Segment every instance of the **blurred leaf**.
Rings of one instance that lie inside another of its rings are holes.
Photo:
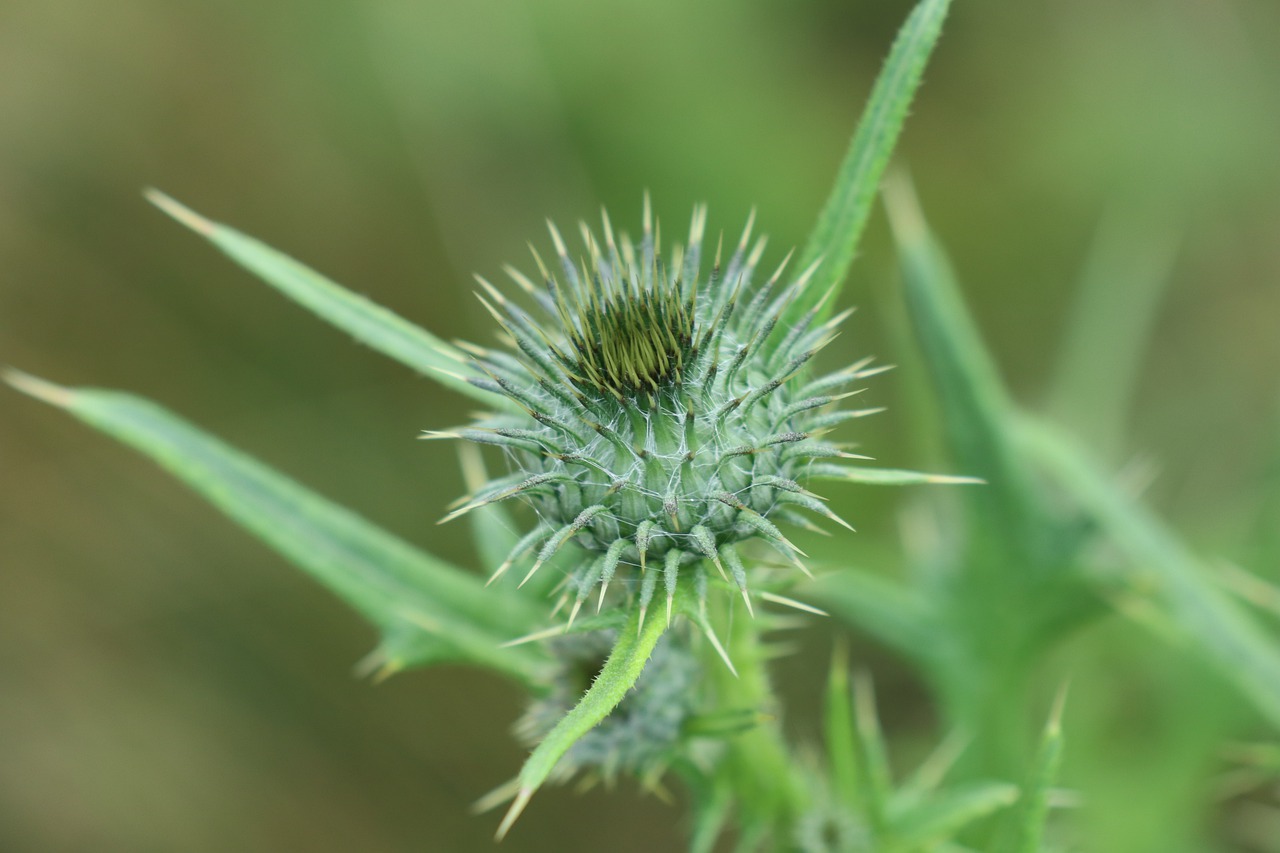
[[[835,616],[867,632],[899,653],[919,661],[929,650],[933,635],[930,631],[930,607],[918,593],[902,585],[866,572],[849,569],[820,577],[803,587],[804,598],[818,601]]]
[[[211,242],[240,265],[283,294],[332,324],[354,336],[357,340],[454,390],[478,400],[491,407],[508,408],[513,405],[505,396],[485,391],[467,381],[461,372],[470,359],[455,347],[371,301],[346,289],[284,254],[251,237],[203,217],[159,191],[149,190],[146,197],[163,211]]]
[[[1157,583],[1152,595],[1168,610],[1192,645],[1244,691],[1273,722],[1280,726],[1280,641],[1264,632],[1248,614],[1227,597],[1209,572],[1151,512],[1110,482],[1087,455],[1047,425],[1028,418],[1021,423],[1020,437],[1025,445],[1145,577]]]
[[[1032,776],[1022,791],[1014,824],[1015,831],[1007,853],[1039,853],[1049,806],[1050,793],[1056,781],[1062,759],[1063,743],[1061,720],[1065,704],[1066,690],[1065,686],[1059,692],[1042,735]]]
[[[888,810],[892,787],[886,744],[879,723],[873,686],[869,674],[855,675],[853,691],[854,730],[857,742],[854,753],[859,773],[858,778],[863,815],[875,839],[883,839],[889,830]]]
[[[1049,404],[1054,420],[1089,442],[1099,457],[1110,460],[1119,452],[1134,388],[1151,329],[1175,259],[1178,239],[1165,214],[1147,210],[1127,209],[1115,211],[1100,224],[1069,320]]]
[[[855,721],[847,670],[847,657],[843,647],[838,646],[833,652],[825,697],[824,720],[824,738],[828,754],[828,762],[834,791],[841,804],[853,814],[859,810],[859,793]]]
[[[885,199],[903,273],[906,305],[940,405],[945,432],[956,465],[966,473],[983,478],[988,487],[968,493],[966,504],[977,509],[976,521],[985,525],[988,536],[1018,550],[1026,558],[1038,558],[1043,551],[1046,514],[1025,467],[1017,459],[1008,428],[1014,410],[995,367],[964,304],[946,256],[929,231],[906,176],[899,174],[885,184]]]
[[[535,603],[513,595],[485,589],[476,577],[424,553],[339,506],[311,492],[246,455],[191,426],[151,402],[122,393],[92,389],[68,389],[11,370],[5,378],[18,389],[70,412],[81,420],[150,457],[364,615],[385,634],[378,654],[384,673],[423,663],[457,661],[492,668],[527,683],[546,667],[546,660],[532,648],[503,648],[501,643],[536,624],[542,615]]]
[[[950,0],[921,0],[904,23],[879,74],[835,180],[834,187],[803,250],[796,269],[803,270],[822,258],[822,265],[786,311],[779,326],[793,325],[845,279],[873,204],[880,180],[889,160],[949,8]],[[821,311],[829,313],[834,300],[829,300]]]
[[[971,824],[1015,803],[1019,794],[1017,786],[1008,783],[992,781],[979,781],[966,783],[937,793],[925,801],[893,814],[894,839],[914,849],[926,848],[945,840]]]
[[[695,799],[694,824],[689,846],[690,853],[712,853],[716,843],[726,826],[733,800],[732,789],[725,779],[718,777],[703,781],[703,785],[707,790],[699,797]]]
[[[606,663],[578,704],[566,714],[538,745],[526,761],[518,777],[519,789],[497,832],[499,840],[506,834],[527,805],[531,797],[546,780],[564,754],[580,739],[603,720],[625,697],[638,680],[655,646],[668,626],[665,619],[651,617],[645,625],[641,624],[641,608],[636,607],[618,637]],[[677,587],[675,606],[683,610],[686,594],[683,583]]]

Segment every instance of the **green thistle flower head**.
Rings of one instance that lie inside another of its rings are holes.
[[[646,197],[640,243],[615,235],[606,213],[600,240],[584,223],[581,227],[586,256],[576,265],[554,225],[550,227],[558,263],[554,274],[534,250],[539,283],[508,267],[507,273],[546,318],[540,322],[482,278],[482,300],[501,324],[511,349],[504,352],[466,345],[474,359],[468,381],[516,404],[449,436],[505,448],[514,472],[469,495],[447,519],[486,504],[519,497],[531,503],[540,521],[493,575],[496,579],[528,552],[537,552],[525,581],[570,541],[587,553],[571,576],[562,604],[574,601],[569,621],[594,590],[602,603],[611,582],[625,572],[635,573],[642,614],[662,584],[669,606],[680,578],[691,573],[703,595],[708,563],[740,589],[749,609],[748,577],[736,546],[750,539],[762,539],[795,563],[800,552],[777,526],[779,521],[810,524],[799,511],[813,512],[845,524],[799,483],[813,472],[832,476],[833,463],[853,455],[820,438],[827,429],[866,412],[835,410],[840,388],[878,371],[865,361],[816,379],[808,377],[809,362],[830,340],[845,315],[817,324],[820,305],[788,329],[778,327],[782,311],[805,286],[817,263],[782,285],[787,262],[760,284],[756,272],[766,241],[752,236],[751,220],[726,261],[718,244],[708,276],[701,275],[706,208],[695,207],[687,244],[665,257]]]

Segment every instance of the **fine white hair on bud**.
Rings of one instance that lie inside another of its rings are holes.
[[[536,280],[510,267],[505,270],[523,296],[521,305],[483,278],[479,297],[505,331],[507,351],[469,346],[468,381],[515,404],[446,435],[505,449],[514,473],[480,487],[445,518],[453,518],[486,504],[518,498],[531,504],[540,521],[493,574],[494,579],[531,554],[534,560],[521,582],[527,581],[564,547],[586,551],[567,581],[560,606],[573,618],[588,599],[603,603],[609,584],[629,572],[646,574],[642,583],[620,584],[638,594],[642,614],[661,585],[668,602],[682,573],[693,572],[703,590],[709,570],[739,590],[750,606],[747,570],[735,548],[746,540],[761,539],[797,565],[803,553],[778,529],[779,520],[811,526],[806,511],[848,526],[801,484],[816,460],[828,468],[851,455],[821,437],[834,425],[869,412],[838,410],[845,386],[879,371],[865,362],[814,378],[809,368],[814,355],[830,341],[843,316],[819,323],[821,303],[789,327],[779,324],[783,311],[806,287],[817,263],[784,281],[790,256],[769,276],[757,275],[766,240],[752,235],[754,213],[725,261],[720,240],[703,278],[706,207],[695,207],[687,241],[666,255],[646,196],[640,241],[615,233],[605,213],[600,236],[582,223],[583,255],[575,262],[555,225],[549,226],[556,257],[550,267],[534,249]]]

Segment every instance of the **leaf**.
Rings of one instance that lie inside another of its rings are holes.
[[[859,810],[859,772],[855,754],[857,749],[854,716],[847,670],[847,654],[842,646],[837,646],[832,657],[825,698],[824,717],[824,733],[833,788],[842,805],[853,814]]]
[[[1020,437],[1025,446],[1110,539],[1136,569],[1142,571],[1144,584],[1154,583],[1156,588],[1150,593],[1174,619],[1181,633],[1193,641],[1192,646],[1239,686],[1274,723],[1280,726],[1280,645],[1220,588],[1209,571],[1150,511],[1112,484],[1086,455],[1049,426],[1028,418],[1021,422]]]
[[[893,820],[895,839],[905,842],[910,849],[925,848],[946,840],[967,826],[1015,803],[1019,795],[1018,787],[1009,783],[992,781],[977,781],[963,784],[939,793],[912,807],[895,814]]]
[[[835,180],[835,184],[804,247],[796,269],[803,271],[822,258],[821,266],[785,312],[780,326],[787,328],[817,306],[829,291],[840,286],[846,277],[875,198],[879,182],[898,139],[911,102],[921,82],[923,72],[939,36],[951,0],[921,0],[904,23],[879,74]],[[822,316],[830,312],[833,299],[822,308]]]
[[[1062,757],[1063,745],[1061,722],[1066,696],[1065,685],[1059,692],[1042,735],[1037,755],[1034,773],[1022,792],[1014,825],[1016,831],[1007,853],[1039,853],[1052,788],[1056,781]]]
[[[858,784],[863,815],[875,839],[883,840],[889,831],[888,810],[892,786],[886,746],[877,715],[874,692],[869,674],[862,673],[854,677],[853,702],[854,732],[856,736],[855,758],[858,770]]]
[[[803,590],[803,597],[818,602],[833,615],[854,626],[867,632],[899,653],[918,661],[925,659],[933,645],[931,608],[918,593],[892,581],[862,571],[846,570],[825,575],[806,585]]]
[[[650,617],[641,628],[641,608],[635,607],[618,637],[608,659],[593,683],[576,706],[566,714],[538,745],[523,766],[518,777],[519,789],[496,834],[498,839],[503,838],[526,807],[532,796],[546,780],[559,761],[574,744],[604,719],[625,697],[638,680],[654,648],[668,626],[665,619]],[[681,584],[676,591],[677,604],[682,610],[686,592]]]
[[[286,255],[255,239],[200,215],[157,190],[147,190],[146,197],[157,207],[211,242],[237,263],[286,296],[335,326],[349,333],[359,341],[456,391],[478,400],[491,407],[511,408],[513,404],[503,396],[486,391],[468,382],[464,375],[469,358],[458,349],[374,302],[350,291]]]
[[[930,233],[905,175],[897,175],[885,185],[885,199],[902,269],[908,313],[942,411],[942,420],[955,465],[965,472],[982,478],[989,485],[966,496],[976,521],[984,526],[987,536],[1020,559],[1043,563],[1051,520],[1009,433],[1014,411],[998,373],[967,310],[945,254]]]
[[[545,669],[548,661],[532,648],[501,648],[502,642],[533,626],[543,617],[536,603],[484,589],[479,579],[421,551],[188,424],[149,401],[118,392],[90,389],[68,389],[12,370],[4,377],[16,388],[67,411],[83,421],[148,456],[360,612],[384,633],[384,642],[376,657],[385,674],[415,664],[451,660],[492,668],[527,683]]]
[[[712,853],[727,823],[733,802],[732,789],[730,785],[720,779],[704,780],[703,785],[708,789],[695,798],[693,829],[690,834],[689,853]]]
[[[1051,392],[1049,409],[1055,421],[1089,442],[1098,456],[1109,461],[1119,452],[1135,384],[1151,329],[1177,253],[1178,235],[1165,210],[1149,203],[1149,209],[1128,208],[1113,211],[1100,226],[1084,270],[1067,330]]]

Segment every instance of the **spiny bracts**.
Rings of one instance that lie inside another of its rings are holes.
[[[580,226],[587,255],[576,266],[554,224],[549,227],[559,264],[555,275],[533,249],[540,283],[507,266],[509,276],[546,317],[541,322],[480,277],[481,299],[505,330],[507,352],[469,345],[468,381],[504,400],[502,411],[485,416],[469,427],[427,436],[460,438],[505,449],[513,471],[459,501],[445,521],[490,503],[522,497],[540,519],[493,574],[495,580],[529,552],[537,554],[524,582],[570,541],[586,553],[566,579],[557,609],[571,605],[569,622],[598,590],[597,610],[614,580],[629,575],[626,598],[637,597],[642,619],[660,584],[670,605],[679,579],[691,573],[701,596],[708,585],[708,563],[752,605],[746,568],[737,546],[750,538],[764,540],[795,564],[802,554],[777,527],[778,520],[812,527],[802,509],[848,526],[800,483],[810,476],[840,477],[841,460],[859,458],[822,436],[842,422],[876,411],[836,408],[851,383],[883,370],[865,361],[813,379],[808,368],[815,354],[829,342],[846,313],[820,323],[821,303],[788,328],[779,323],[783,311],[806,286],[819,261],[782,285],[787,259],[761,284],[755,278],[767,240],[752,237],[753,214],[725,264],[720,240],[707,279],[700,278],[707,209],[694,208],[687,246],[675,246],[668,262],[646,197],[639,245],[620,232],[616,240],[607,214],[602,215],[602,243],[585,223]]]

